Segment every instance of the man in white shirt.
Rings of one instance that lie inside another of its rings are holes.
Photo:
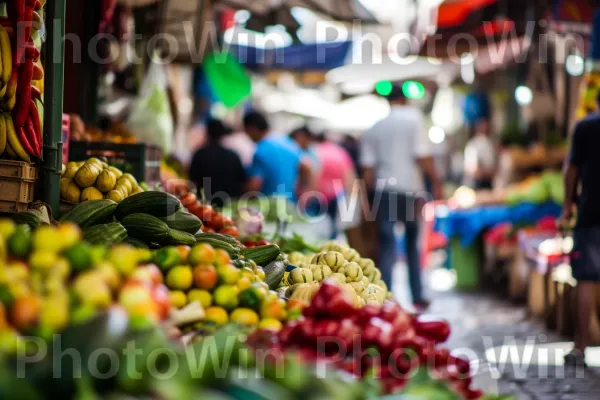
[[[489,120],[483,119],[478,122],[475,129],[475,134],[467,143],[465,148],[464,165],[464,169],[466,184],[477,190],[484,189],[492,189],[496,168],[496,150],[493,142],[490,136]]]
[[[371,128],[361,139],[361,164],[366,185],[372,194],[373,206],[376,211],[379,236],[379,264],[384,282],[393,290],[392,276],[397,254],[394,227],[397,222],[402,222],[405,227],[406,256],[408,267],[410,288],[414,305],[418,309],[425,309],[430,304],[423,295],[420,259],[418,244],[420,209],[424,197],[429,197],[424,192],[423,180],[419,173],[423,173],[430,179],[434,198],[439,199],[442,195],[442,186],[433,161],[431,144],[427,136],[423,114],[417,107],[409,106],[401,88],[395,86],[388,97],[391,107],[391,114]]]

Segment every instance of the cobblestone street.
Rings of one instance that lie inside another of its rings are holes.
[[[460,293],[454,291],[438,292],[429,290],[433,303],[428,313],[449,319],[453,330],[448,347],[454,349],[463,349],[463,354],[475,357],[482,362],[476,382],[481,382],[485,389],[500,393],[513,395],[516,399],[533,400],[577,400],[600,399],[600,368],[582,369],[566,368],[561,365],[564,352],[568,352],[571,345],[563,338],[547,330],[539,323],[527,319],[524,305],[515,305],[492,294]],[[600,349],[592,349],[587,355],[587,362],[593,366],[600,367]],[[399,286],[405,284],[403,268],[397,268]],[[402,293],[406,291],[403,287],[397,286],[395,292]],[[500,360],[498,364],[493,363],[494,360]]]

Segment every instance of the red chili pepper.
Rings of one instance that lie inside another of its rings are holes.
[[[25,4],[24,17],[23,21],[25,24],[25,38],[28,42],[31,37],[32,24],[34,8],[35,6],[36,0],[25,0]]]
[[[33,148],[26,136],[25,131],[23,126],[17,128],[17,135],[20,142],[24,149],[29,155],[36,156],[36,153]]]
[[[31,90],[31,98],[33,99],[37,99],[41,100],[42,98],[42,97],[41,93],[37,87],[32,85]]]
[[[35,10],[37,11],[41,9],[42,7],[40,0],[36,0],[35,2],[34,9]]]
[[[33,71],[33,59],[28,56],[19,73],[17,91],[17,102],[14,110],[13,111],[15,128],[23,126],[26,122],[29,111],[31,96],[31,86]]]
[[[32,146],[32,147],[36,154],[35,155],[39,158],[41,158],[41,154],[42,146],[37,133],[35,130],[31,117],[28,117],[25,125],[23,128]]]
[[[31,100],[30,103],[29,116],[33,125],[33,127],[40,143],[41,145],[43,142],[43,138],[41,130],[41,123],[35,101]]]
[[[15,6],[14,12],[17,18],[11,18],[15,23],[16,31],[16,48],[14,54],[14,63],[17,65],[21,65],[24,60],[24,51],[30,36],[27,31],[27,26],[31,24],[31,17],[27,23],[26,16],[26,2],[29,0],[14,0]]]
[[[25,49],[25,54],[26,58],[31,58],[35,63],[39,59],[40,55],[39,51],[34,45],[32,42],[29,42]]]

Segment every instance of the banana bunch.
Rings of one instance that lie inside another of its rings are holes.
[[[17,85],[17,80],[18,78],[16,69],[13,69],[13,55],[10,36],[7,30],[4,26],[0,25],[0,94],[0,98],[2,101],[2,108],[6,111],[12,111],[16,103]]]

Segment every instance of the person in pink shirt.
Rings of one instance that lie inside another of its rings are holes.
[[[338,203],[338,198],[345,193],[349,195],[352,191],[353,183],[356,177],[352,159],[344,148],[337,144],[326,139],[325,135],[321,134],[317,139],[315,150],[320,166],[320,173],[317,180],[318,191],[324,196],[327,202],[327,214],[331,221],[332,225],[332,231],[331,238],[335,239],[338,234],[337,222],[339,210]]]

